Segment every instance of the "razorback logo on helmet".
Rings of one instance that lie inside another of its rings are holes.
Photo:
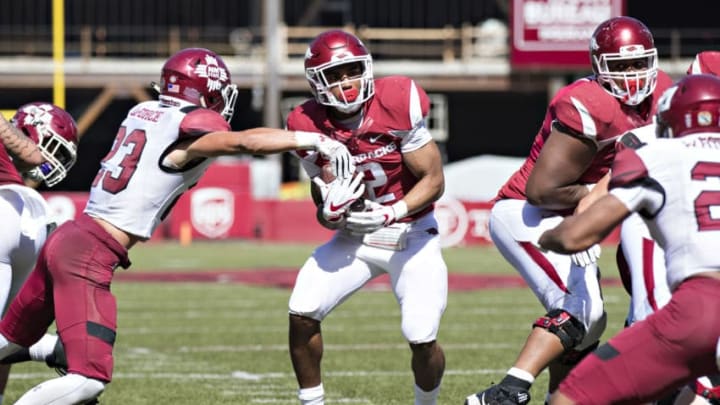
[[[220,66],[216,58],[210,55],[206,55],[205,58],[206,64],[198,64],[195,68],[195,73],[200,77],[207,79],[207,88],[211,91],[220,91],[223,87],[223,82],[227,81],[229,76],[226,70]]]

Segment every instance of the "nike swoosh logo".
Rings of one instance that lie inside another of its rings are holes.
[[[348,204],[354,200],[347,200],[342,203],[338,205],[336,205],[331,202],[330,205],[330,210],[332,211],[336,211],[343,208],[344,207]]]
[[[369,139],[370,143],[374,144],[378,139],[382,137],[382,134],[378,135],[374,137],[370,137]]]

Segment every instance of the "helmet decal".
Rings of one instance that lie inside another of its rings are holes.
[[[205,64],[198,64],[195,68],[195,73],[200,77],[207,79],[207,89],[210,91],[220,91],[223,87],[223,83],[229,81],[229,75],[224,67],[220,66],[216,58],[211,55],[205,55]]]

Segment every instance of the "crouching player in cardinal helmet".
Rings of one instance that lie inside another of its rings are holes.
[[[619,152],[612,166],[610,192],[580,214],[567,218],[556,227],[543,233],[538,240],[539,247],[565,254],[583,250],[605,237],[622,221],[634,212],[639,213],[647,223],[653,237],[665,251],[668,284],[672,293],[670,301],[645,319],[622,331],[587,357],[570,372],[551,399],[552,405],[577,404],[643,403],[656,400],[701,376],[718,374],[716,351],[720,327],[720,256],[716,247],[720,244],[720,227],[713,211],[720,203],[720,186],[716,178],[720,176],[720,79],[710,75],[689,75],[665,92],[659,102],[657,117],[657,132],[659,139],[635,149],[629,147]]]
[[[358,170],[353,176],[333,178],[321,175],[326,160],[314,153],[299,153],[303,167],[312,179],[319,223],[337,231],[330,241],[317,248],[300,270],[289,303],[289,344],[291,358],[299,386],[298,398],[302,404],[324,404],[324,397],[320,364],[323,353],[323,341],[320,324],[329,313],[369,281],[382,274],[389,274],[391,285],[400,307],[402,332],[410,347],[415,384],[414,388],[415,405],[436,404],[445,364],[444,354],[436,339],[447,298],[447,269],[442,256],[433,205],[443,192],[444,180],[440,153],[424,123],[430,102],[423,89],[409,77],[399,76],[373,79],[371,55],[358,38],[344,31],[332,30],[318,35],[308,48],[305,58],[305,70],[314,98],[295,108],[287,118],[287,127],[294,130],[321,131],[348,146]]]
[[[40,384],[24,394],[16,404],[65,404],[88,403],[101,394],[112,379],[113,359],[112,349],[116,338],[116,302],[110,288],[114,270],[131,266],[127,252],[132,246],[149,238],[181,194],[196,184],[216,156],[242,153],[265,154],[298,149],[314,149],[338,166],[350,172],[350,156],[345,146],[318,133],[261,128],[231,133],[228,121],[232,116],[237,90],[231,82],[229,70],[218,55],[207,49],[191,48],[180,51],[168,59],[162,68],[158,100],[140,103],[132,108],[120,126],[112,148],[103,160],[91,188],[88,202],[82,216],[61,225],[48,238],[40,253],[37,264],[0,323],[0,359],[39,340],[54,320],[67,357],[67,375]],[[348,175],[340,169],[338,175]]]
[[[655,111],[659,94],[672,84],[670,77],[657,68],[657,50],[651,33],[643,23],[631,17],[615,17],[598,24],[589,41],[590,59],[594,74],[571,83],[558,91],[549,104],[542,126],[533,143],[529,156],[521,167],[498,192],[489,221],[490,234],[500,252],[521,274],[547,312],[533,323],[532,329],[517,359],[500,383],[466,398],[466,405],[505,403],[525,404],[530,402],[530,387],[543,369],[548,368],[550,377],[547,393],[551,392],[574,365],[597,346],[607,323],[599,283],[599,271],[596,261],[600,253],[599,245],[571,255],[538,250],[534,244],[541,232],[550,228],[575,210],[592,187],[607,174],[615,154],[615,141],[630,129],[649,124]]]
[[[0,147],[0,217],[2,221],[3,231],[0,235],[0,313],[4,313],[33,268],[41,247],[45,241],[48,227],[48,208],[42,196],[32,188],[25,185],[23,179],[24,175],[36,182],[45,182],[46,186],[52,187],[63,179],[76,160],[77,130],[74,120],[66,111],[49,103],[36,102],[21,106],[11,120],[12,127],[4,118],[0,121],[0,136],[2,140]],[[0,404],[7,380],[10,365],[1,365],[0,370]],[[55,339],[48,335],[49,340]]]

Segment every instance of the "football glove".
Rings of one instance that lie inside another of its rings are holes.
[[[364,177],[363,172],[359,172],[352,177],[343,178],[339,177],[327,185],[319,176],[313,178],[313,182],[319,187],[323,202],[322,215],[325,220],[331,223],[336,223],[343,219],[350,206],[362,196],[365,190],[365,186],[362,180]]]
[[[364,234],[373,232],[381,228],[389,225],[406,216],[408,212],[406,203],[401,200],[392,205],[382,205],[375,202],[366,200],[365,205],[365,210],[357,212],[354,211],[350,212],[347,218],[346,228],[354,233]]]
[[[329,159],[332,173],[336,178],[347,179],[351,177],[355,172],[355,165],[352,156],[345,145],[324,135],[321,135],[317,144],[316,150]]]
[[[323,134],[314,132],[300,131],[295,131],[295,137],[298,149],[313,149],[327,158],[330,162],[334,177],[348,178],[352,176],[355,171],[355,165],[352,156],[345,145]]]

